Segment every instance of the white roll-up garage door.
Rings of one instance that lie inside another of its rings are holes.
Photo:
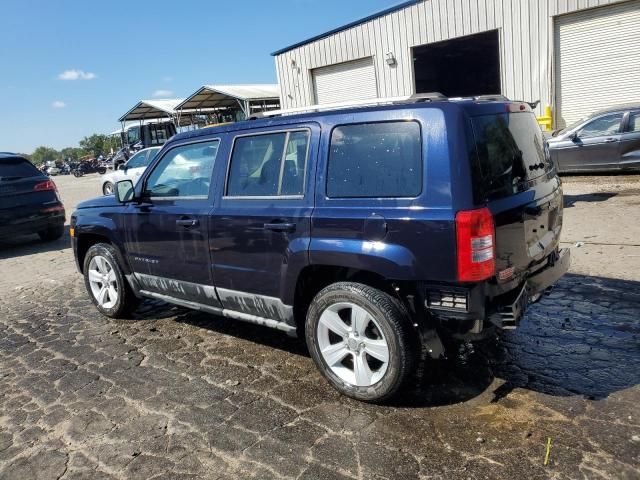
[[[312,70],[316,102],[320,104],[377,98],[377,88],[375,72],[372,56],[362,59],[319,68]]]
[[[640,102],[640,1],[636,0],[557,17],[555,24],[555,32],[556,104],[557,108],[556,123],[558,127],[570,124],[591,113],[606,107],[632,102]]]

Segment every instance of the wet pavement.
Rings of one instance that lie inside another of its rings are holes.
[[[376,479],[593,478],[640,479],[640,282],[572,272],[561,280],[551,295],[531,307],[519,328],[478,344],[458,344],[444,361],[422,363],[409,385],[389,405],[375,406],[349,400],[331,389],[316,370],[302,342],[269,329],[147,301],[133,320],[117,321],[100,316],[91,304],[65,242],[46,245],[32,241],[0,247],[0,479],[55,478],[231,478]],[[548,439],[552,438],[548,465],[544,465]]]

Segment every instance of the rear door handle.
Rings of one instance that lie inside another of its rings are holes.
[[[191,227],[195,227],[199,225],[199,220],[197,219],[178,219],[180,220],[176,220],[176,225],[188,228]]]
[[[274,223],[264,223],[264,229],[279,232],[291,232],[295,231],[296,225],[293,223],[281,223],[278,222]]]

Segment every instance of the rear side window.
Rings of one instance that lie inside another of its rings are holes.
[[[308,153],[309,141],[309,130],[299,130],[298,131],[282,132],[236,137],[234,144],[229,172],[226,195],[242,197],[269,196],[298,196],[304,194],[304,183]]]
[[[548,160],[545,150],[545,144],[542,133],[533,113],[524,113],[498,114],[473,117],[472,122],[479,165],[477,170],[482,177],[474,182],[475,190],[482,190],[482,194],[477,193],[489,199],[501,198],[515,194],[522,190],[525,182],[545,174],[552,166]]]
[[[410,121],[345,125],[334,128],[331,138],[327,180],[327,196],[333,198],[392,197],[415,197],[421,193],[423,165],[421,151],[421,136],[419,124]]]
[[[0,160],[0,180],[9,180],[41,176],[41,173],[27,160],[20,158],[12,158]]]

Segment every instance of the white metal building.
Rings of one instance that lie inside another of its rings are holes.
[[[542,100],[537,113],[542,114],[545,105],[552,105],[556,126],[562,126],[603,107],[640,100],[640,0],[411,0],[360,20],[274,52],[282,107],[293,108],[319,103],[327,103],[439,91],[450,97],[500,93],[510,98],[529,101]]]

